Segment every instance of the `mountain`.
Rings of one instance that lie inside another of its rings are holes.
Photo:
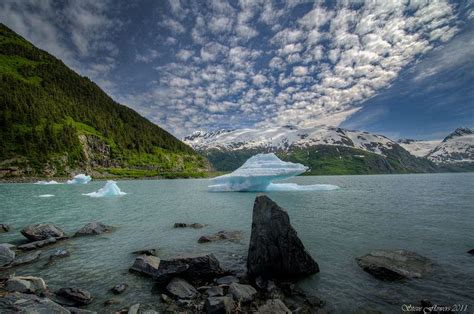
[[[419,157],[427,157],[425,156],[434,149],[437,145],[441,143],[441,140],[434,140],[428,141],[409,139],[402,139],[397,142],[401,146],[413,155]]]
[[[414,156],[396,142],[384,136],[332,127],[299,128],[295,126],[284,126],[265,129],[220,130],[211,132],[197,131],[182,140],[188,144],[208,158],[216,170],[223,171],[233,170],[242,165],[245,160],[256,153],[267,152],[274,152],[283,160],[298,162],[310,167],[309,174],[365,174],[388,173],[435,172],[437,167],[429,160]]]
[[[48,53],[37,48],[4,25],[0,23],[0,125],[0,177],[37,176],[62,176],[81,171],[92,172],[96,175],[116,175],[137,176],[150,175],[181,176],[196,175],[209,169],[208,162],[191,148],[129,108],[117,103],[86,77],[82,77],[67,67],[64,63]]]

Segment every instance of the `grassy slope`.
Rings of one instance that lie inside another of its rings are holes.
[[[0,23],[0,122],[2,126],[0,133],[2,140],[0,144],[0,168],[20,169],[10,175],[66,175],[75,170],[92,168],[97,171],[118,175],[147,176],[160,174],[168,176],[199,176],[208,169],[208,162],[189,147],[164,130],[147,120],[131,109],[115,102],[94,83],[71,70],[60,61],[46,52],[37,48]],[[93,160],[84,153],[83,144],[79,139],[79,135],[85,135],[89,141],[93,143],[92,149],[101,149],[107,152],[93,151]],[[8,171],[2,171],[3,175],[9,175]]]

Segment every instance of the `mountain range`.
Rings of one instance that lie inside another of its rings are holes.
[[[182,140],[208,158],[215,168],[220,171],[230,171],[236,169],[248,158],[257,153],[275,152],[282,159],[301,163],[311,168],[307,174],[357,174],[400,173],[454,171],[468,171],[474,169],[474,138],[472,130],[465,128],[458,129],[441,141],[392,140],[385,136],[333,127],[321,126],[310,128],[301,128],[294,126],[289,125],[280,127],[260,129],[219,130],[211,132],[196,131]]]

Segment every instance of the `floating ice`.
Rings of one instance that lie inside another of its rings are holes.
[[[61,184],[59,183],[58,182],[54,180],[49,181],[45,181],[39,180],[41,181],[37,181],[37,182],[33,184],[44,185],[48,185]]]
[[[91,181],[91,176],[83,174],[79,174],[75,176],[74,177],[72,180],[68,180],[67,183],[68,184],[86,184]]]
[[[117,185],[115,181],[109,180],[108,180],[104,187],[100,188],[98,191],[89,193],[83,194],[84,195],[92,197],[104,197],[121,196],[127,194],[127,193],[121,191],[119,187]]]
[[[306,191],[329,190],[340,188],[334,185],[321,184],[300,186],[294,183],[282,183],[276,184],[271,182],[274,180],[280,180],[296,176],[308,170],[308,167],[301,164],[282,161],[273,153],[267,154],[259,154],[250,158],[239,168],[232,173],[217,177],[212,180],[213,184],[208,187],[210,191],[218,192],[229,191]]]
[[[46,198],[53,197],[56,195],[50,194],[42,194],[44,195],[40,195],[37,197]]]

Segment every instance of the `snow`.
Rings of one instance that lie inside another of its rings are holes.
[[[237,191],[305,191],[338,189],[338,186],[328,185],[313,185],[301,186],[294,183],[282,183],[278,184],[272,183],[272,181],[290,178],[298,175],[307,171],[309,168],[301,164],[282,161],[273,153],[267,154],[258,154],[250,158],[239,168],[232,173],[217,177],[211,180],[213,184],[208,187],[210,191],[216,192]]]
[[[37,181],[37,182],[33,184],[44,185],[48,185],[61,184],[59,183],[58,182],[54,180],[49,181],[45,181],[39,180],[41,181]]]
[[[79,174],[75,176],[74,177],[72,180],[68,180],[67,183],[68,184],[86,184],[91,181],[91,176],[83,174]]]
[[[127,194],[127,193],[121,191],[119,187],[117,185],[115,181],[109,180],[108,180],[104,187],[100,188],[98,191],[84,194],[82,195],[99,198],[100,197],[108,197],[121,196]]]
[[[403,141],[399,141],[399,145],[403,147],[406,150],[413,155],[417,157],[424,157],[428,155],[435,147],[441,143],[441,140],[422,141],[412,140],[401,140]]]
[[[430,152],[427,156],[427,158],[436,163],[459,163],[474,162],[474,134],[464,134],[466,135],[457,136],[453,137],[449,136],[444,140]]]
[[[37,197],[44,198],[54,197],[56,195],[50,194],[43,194],[41,195],[40,195]]]

